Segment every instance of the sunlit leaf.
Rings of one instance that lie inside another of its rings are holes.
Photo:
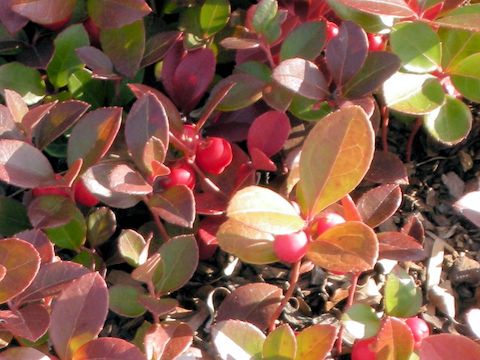
[[[360,222],[347,222],[333,227],[323,233],[308,245],[307,256],[314,264],[332,271],[343,272],[359,272],[372,269],[378,257],[378,241],[376,235],[370,227]]]
[[[107,241],[115,232],[117,223],[115,213],[110,209],[106,207],[102,207],[96,209],[88,215],[87,220],[87,239],[89,243],[92,247],[96,247],[101,245]]]
[[[297,343],[294,332],[288,324],[283,324],[270,333],[267,337],[264,343],[263,348],[263,359],[270,360],[285,360],[294,359],[296,353]]]
[[[465,360],[477,360],[480,356],[480,345],[465,336],[453,334],[439,334],[430,336],[422,341],[420,347],[420,356],[422,360],[441,360],[451,358],[457,358]]]
[[[379,15],[399,17],[401,18],[415,16],[415,12],[408,6],[404,0],[390,0],[386,1],[382,0],[335,0],[338,2],[346,6],[368,13]]]
[[[145,250],[146,243],[144,238],[140,234],[135,231],[130,229],[126,229],[121,232],[118,238],[118,249],[120,254],[125,261],[131,266],[136,267],[144,263],[147,259],[148,254]]]
[[[27,18],[32,21],[44,25],[52,25],[63,21],[70,18],[74,9],[76,2],[75,0],[10,0],[11,6],[13,11],[22,16]]]
[[[110,310],[122,316],[135,318],[144,314],[146,310],[139,302],[139,297],[142,292],[138,288],[125,284],[117,284],[110,287],[109,290],[109,306]]]
[[[35,104],[45,96],[46,89],[45,88],[45,83],[40,74],[37,70],[17,62],[9,62],[0,66],[0,90],[10,89],[15,91],[21,95],[26,103],[29,105]]]
[[[193,331],[186,323],[171,323],[169,324],[161,324],[153,325],[147,332],[144,339],[145,351],[147,359],[175,359],[189,348],[193,339]]]
[[[328,115],[311,130],[304,143],[300,160],[300,182],[297,186],[301,206],[313,215],[317,214],[328,206],[337,201],[354,189],[364,177],[372,161],[374,149],[374,134],[371,123],[362,109],[356,105],[351,107],[344,108]]]
[[[480,33],[465,30],[446,28],[440,28],[438,32],[442,45],[442,67],[446,73],[449,73],[449,69],[454,66],[467,57],[476,53],[480,52]]]
[[[294,360],[315,360],[324,359],[330,351],[336,338],[337,332],[337,328],[332,325],[317,324],[308,327],[301,331],[297,336],[297,351]]]
[[[157,214],[168,222],[177,225],[184,227],[192,227],[195,219],[195,200],[192,192],[186,185],[178,185],[170,188],[163,192],[154,194],[149,200],[148,203],[153,212]]]
[[[480,4],[474,4],[466,6],[459,7],[448,13],[444,16],[440,18],[435,20],[435,23],[441,26],[458,29],[467,30],[471,31],[476,32],[480,31]]]
[[[473,101],[480,101],[480,97],[478,94],[478,90],[480,87],[480,72],[479,68],[480,62],[480,52],[467,57],[450,68],[449,74],[450,73],[452,82],[456,89],[465,97]]]
[[[342,316],[342,322],[346,330],[357,339],[362,338],[368,338],[376,335],[380,328],[381,324],[380,320],[374,309],[366,304],[356,303],[351,306]]]
[[[145,355],[134,345],[122,339],[110,337],[104,337],[95,339],[86,343],[75,351],[71,360],[90,360],[94,359],[111,360],[145,360]]]
[[[293,30],[288,35],[282,43],[280,51],[280,60],[284,60],[297,57],[313,61],[322,51],[326,38],[326,27],[324,22],[320,21],[314,21],[310,22],[306,22],[302,23]]]
[[[387,314],[393,316],[405,318],[411,317],[417,314],[422,304],[423,299],[421,289],[417,287],[414,281],[405,270],[397,266],[388,274],[384,292],[385,309]]]
[[[398,232],[384,232],[376,234],[379,242],[379,257],[384,258],[401,261],[419,261],[424,259],[427,255],[422,246],[416,239],[404,233]]]
[[[87,5],[88,14],[91,17],[95,24],[102,28],[108,29],[109,28],[118,28],[124,26],[141,19],[152,11],[148,5],[144,0],[88,0]]]
[[[459,211],[468,219],[477,226],[480,227],[480,191],[474,191],[466,194],[457,201],[454,205],[455,209]]]
[[[40,255],[42,264],[52,262],[55,255],[53,245],[45,234],[45,233],[38,229],[32,229],[16,233],[14,237],[28,242],[33,245],[39,254]],[[1,212],[0,215],[1,218]]]
[[[264,33],[270,22],[271,23],[277,14],[278,8],[278,4],[276,0],[261,0],[257,6],[255,12],[253,16],[252,23],[253,27],[257,33]]]
[[[3,322],[3,328],[11,332],[14,336],[23,338],[28,340],[34,342],[41,338],[48,330],[50,322],[50,316],[46,307],[41,304],[28,304],[20,309],[12,311],[0,311],[0,318]]]
[[[200,9],[199,25],[203,32],[206,36],[210,36],[218,32],[223,29],[228,22],[230,15],[230,2],[227,0],[206,0],[202,5]]]
[[[251,324],[237,320],[227,320],[217,323],[212,329],[212,341],[217,350],[219,355],[222,360],[239,359],[261,359],[264,341],[266,337],[260,330]]]
[[[52,360],[49,356],[33,348],[29,347],[9,347],[6,351],[2,352],[2,360],[18,360],[22,359],[37,360]]]
[[[233,83],[234,86],[222,100],[216,110],[225,111],[233,111],[242,109],[258,101],[262,96],[262,90],[264,86],[264,82],[250,75],[244,74],[233,74],[221,80],[212,90],[212,94],[214,94],[225,86],[225,84]]]
[[[381,360],[403,360],[408,359],[414,348],[414,341],[412,333],[410,329],[402,320],[394,318],[388,317],[384,320],[382,327],[377,335],[376,348],[376,359]]]

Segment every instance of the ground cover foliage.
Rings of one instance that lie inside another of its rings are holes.
[[[480,359],[479,295],[480,158],[478,108],[480,97],[480,4],[458,0],[265,0],[255,1],[39,0],[8,0],[0,2],[0,88],[4,102],[0,107],[0,360],[163,359],[396,359],[401,360]]]

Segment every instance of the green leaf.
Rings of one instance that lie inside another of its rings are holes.
[[[305,223],[291,203],[272,190],[257,186],[249,186],[237,192],[230,201],[227,211],[227,216],[259,231],[266,232],[277,235],[280,234],[289,234],[301,230],[305,225]]]
[[[265,339],[265,335],[257,328],[251,324],[237,320],[227,320],[216,323],[212,329],[212,339],[213,343],[216,348],[221,360],[240,359],[245,359],[258,360],[262,359],[262,350]]]
[[[442,45],[442,67],[446,73],[449,73],[451,67],[453,67],[461,61],[469,56],[480,52],[480,33],[463,30],[446,28],[441,28],[438,32]]]
[[[261,0],[257,5],[255,11],[252,21],[253,27],[257,33],[262,34],[265,30],[269,24],[275,17],[278,11],[278,5],[277,0]]]
[[[55,48],[54,54],[47,67],[47,72],[49,80],[55,87],[59,88],[67,85],[70,75],[77,70],[82,68],[85,66],[78,57],[75,51],[78,47],[87,46],[90,44],[88,34],[82,24],[77,24],[69,27],[59,33],[54,42]]]
[[[142,235],[131,229],[123,230],[118,238],[118,249],[120,254],[127,263],[133,267],[137,267],[143,264],[147,260],[148,254],[146,247],[145,249],[146,244],[145,240]]]
[[[364,111],[359,106],[352,106],[337,111],[328,115],[316,124],[307,137],[304,143],[300,160],[300,181],[297,187],[297,193],[300,204],[304,210],[314,216],[327,207],[339,200],[354,189],[358,185],[365,175],[373,158],[374,148],[374,132],[370,121]]]
[[[243,73],[248,74],[266,83],[271,81],[272,70],[265,64],[261,63],[257,61],[247,61],[240,64],[235,67],[235,72]]]
[[[450,68],[450,74],[452,82],[456,89],[464,96],[470,100],[477,102],[480,102],[480,53],[477,53],[469,56]]]
[[[342,316],[342,322],[346,330],[353,336],[358,339],[361,338],[368,338],[376,335],[380,327],[381,323],[379,318],[375,312],[371,307],[366,304],[356,303],[349,308]]]
[[[276,16],[267,24],[263,32],[263,34],[268,43],[269,44],[273,44],[281,35],[281,25],[285,19],[286,14],[285,9],[281,11],[277,12]]]
[[[308,99],[300,96],[294,96],[288,110],[296,117],[302,120],[309,121],[316,121],[321,119],[333,111],[333,109],[326,101],[319,103],[315,100]]]
[[[129,285],[123,284],[118,284],[109,288],[109,308],[114,312],[122,316],[127,317],[138,317],[144,314],[146,310],[138,301],[139,297],[143,293],[137,288]]]
[[[161,257],[161,261],[157,267],[153,276],[153,281],[156,289],[159,294],[165,294],[178,289],[184,285],[190,279],[197,267],[199,258],[198,248],[196,240],[193,235],[183,235],[172,238],[166,243],[162,245],[159,251]]]
[[[84,69],[79,69],[70,75],[68,82],[68,89],[71,94],[73,98],[84,101],[90,104],[95,108],[97,108],[103,105],[106,95],[106,86],[104,81],[92,78],[92,76],[90,72]]]
[[[418,73],[426,73],[436,70],[441,65],[441,45],[440,40],[436,32],[428,25],[422,22],[402,22],[395,26],[390,36],[390,41],[393,52],[399,56],[402,62],[403,67],[408,71]]]
[[[409,74],[401,72],[397,72],[383,84],[383,92],[387,106],[395,110],[406,113],[416,115],[426,114],[442,106],[445,100],[445,94],[439,81],[431,75],[423,74]]]
[[[337,328],[332,325],[317,324],[308,327],[302,331],[297,336],[297,351],[294,360],[312,360],[325,359],[332,348],[337,334]]]
[[[280,326],[270,333],[266,339],[263,345],[263,359],[268,360],[289,360],[295,358],[296,348],[297,347],[295,335],[288,323]]]
[[[112,210],[107,207],[102,207],[96,209],[88,215],[87,222],[87,238],[89,243],[92,247],[96,247],[101,245],[107,241],[115,232],[117,223],[116,219],[115,214]]]
[[[199,19],[200,26],[206,36],[210,36],[218,32],[223,29],[228,22],[230,15],[230,2],[227,0],[206,0],[201,7],[200,12],[200,21]]]
[[[25,102],[29,105],[35,104],[45,96],[45,83],[38,71],[32,68],[17,62],[10,62],[0,66],[0,90],[10,89],[15,91],[20,94]]]
[[[387,314],[393,316],[407,318],[416,315],[419,311],[422,304],[422,292],[416,285],[414,281],[405,270],[397,266],[387,277],[384,293],[385,309]]]
[[[326,29],[325,22],[321,21],[317,21],[313,22],[309,22],[303,23],[290,32],[283,42],[280,51],[280,60],[282,61],[289,58],[293,58],[297,57],[313,61],[321,52],[325,43],[326,37]]]
[[[448,95],[444,104],[439,108],[424,116],[424,126],[432,137],[441,142],[450,145],[456,144],[464,140],[471,130],[473,120],[471,112],[467,105],[461,101]]]
[[[128,25],[118,28],[103,30],[100,34],[100,42],[105,53],[111,60],[117,70],[122,74],[129,78],[133,78],[137,73],[144,53],[145,45],[145,30],[143,20],[139,20]]]
[[[24,230],[31,228],[31,226],[27,214],[27,210],[23,204],[11,198],[3,196],[0,196],[0,234],[5,237],[8,237],[13,235]]]
[[[478,32],[480,29],[480,3],[471,5],[460,7],[448,13],[441,18],[435,20],[435,23],[441,26]]]
[[[84,244],[86,239],[86,225],[85,220],[80,210],[76,209],[76,211],[71,221],[64,225],[59,227],[49,228],[44,230],[48,237],[53,243],[61,248],[72,250],[78,250],[80,246]]]

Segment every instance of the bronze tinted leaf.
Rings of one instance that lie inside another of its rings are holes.
[[[384,321],[383,325],[377,336],[376,347],[376,359],[381,360],[399,360],[408,359],[413,351],[414,345],[414,341],[412,333],[408,326],[401,320],[396,318],[388,317]]]
[[[427,255],[421,244],[414,238],[402,232],[384,232],[376,234],[379,242],[379,257],[389,259],[401,261],[419,261],[424,259]]]
[[[385,184],[387,185],[382,185],[368,191],[358,200],[357,205],[358,209],[363,220],[366,224],[372,227],[376,227],[391,217],[396,212],[400,205],[402,200],[402,193],[400,187],[395,184]]]
[[[408,177],[405,165],[403,163],[397,155],[389,152],[379,151],[375,151],[373,160],[370,168],[365,177],[367,180],[378,183],[408,184]]]
[[[134,345],[124,340],[118,338],[104,337],[92,340],[86,343],[73,353],[72,360],[90,360],[94,359],[111,360],[145,360],[145,355]]]
[[[297,350],[295,360],[311,360],[324,359],[332,348],[337,334],[337,328],[332,325],[327,325],[317,324],[309,327],[300,332],[297,337]]]
[[[465,360],[475,360],[480,358],[480,346],[472,340],[464,336],[453,334],[436,334],[438,335],[433,335],[423,340],[420,346],[420,356],[422,360],[441,360],[449,358],[457,358]]]
[[[183,185],[179,185],[170,188],[163,192],[154,194],[152,198],[148,201],[149,206],[151,207],[152,211],[170,223],[184,227],[192,227],[195,219],[195,201],[192,190]]]
[[[90,16],[94,22],[96,24],[101,28],[118,28],[124,26],[141,19],[152,11],[148,5],[144,0],[88,0],[87,5],[87,9]]]

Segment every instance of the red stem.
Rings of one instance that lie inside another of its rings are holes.
[[[170,238],[170,237],[167,232],[159,217],[155,213],[149,205],[148,202],[148,198],[144,197],[143,201],[148,208],[159,232],[161,237],[164,242],[168,242]]]
[[[298,261],[292,265],[292,268],[290,274],[289,282],[289,286],[286,292],[284,297],[274,313],[271,318],[270,323],[268,327],[268,332],[272,332],[275,328],[275,322],[278,318],[283,310],[285,306],[292,296],[297,284],[299,278],[301,261]]]
[[[412,126],[411,132],[408,139],[406,149],[406,161],[407,163],[411,161],[413,142],[415,138],[415,137],[423,123],[423,122],[422,118],[418,117]]]
[[[387,105],[383,105],[381,109],[381,121],[382,119],[381,132],[382,148],[384,152],[388,152],[388,144],[387,137],[388,133],[389,117],[389,113]]]
[[[228,197],[212,180],[207,177],[204,173],[195,163],[191,161],[190,164],[193,168],[202,182],[213,192],[226,199],[228,199]]]
[[[345,312],[351,307],[353,303],[357,285],[358,284],[358,280],[361,273],[353,273],[352,276],[352,282],[350,287],[346,306],[345,305],[344,312]],[[341,355],[342,351],[342,346],[344,331],[344,329],[343,324],[340,329],[338,334],[336,346],[338,355]]]
[[[177,148],[182,151],[187,158],[188,158],[194,155],[192,152],[193,151],[180,140],[171,132],[169,132],[169,139],[172,144]]]

